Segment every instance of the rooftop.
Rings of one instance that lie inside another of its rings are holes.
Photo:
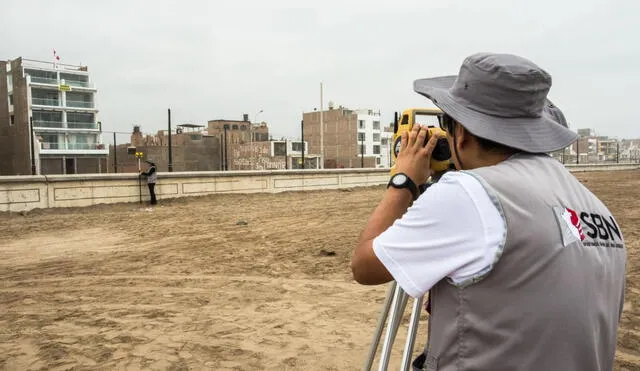
[[[45,70],[54,71],[63,71],[81,73],[85,74],[89,72],[87,66],[75,65],[59,63],[36,60],[22,58],[22,63],[23,67]]]

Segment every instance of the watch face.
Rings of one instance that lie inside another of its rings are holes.
[[[401,185],[406,182],[407,178],[404,174],[397,174],[393,179],[393,183],[396,185]]]

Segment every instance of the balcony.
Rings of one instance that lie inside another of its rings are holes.
[[[67,100],[66,102],[66,106],[70,108],[87,108],[91,109],[95,108],[93,102],[82,101],[72,100]]]
[[[34,97],[33,99],[32,97],[32,103],[33,105],[44,106],[56,107],[60,107],[60,102],[58,99],[42,98],[38,98]]]
[[[80,155],[78,154],[87,155],[108,155],[109,151],[108,147],[103,144],[93,143],[95,144],[79,143],[49,142],[43,142],[41,145],[40,154],[45,155]]]
[[[64,143],[52,142],[44,142],[42,143],[41,144],[41,149],[48,150],[54,150],[63,149],[64,145]]]
[[[85,81],[69,80],[65,80],[65,84],[69,85],[73,87],[79,87],[83,88],[92,89],[94,88],[94,84]]]
[[[49,78],[41,77],[31,76],[31,82],[35,84],[39,84],[56,85],[57,87],[58,83],[58,80],[54,78]]]
[[[89,129],[96,130],[99,128],[98,127],[97,123],[93,123],[73,122],[68,122],[67,124],[67,128],[72,129]]]
[[[33,123],[34,128],[62,128],[64,127],[64,123],[60,121],[50,121],[38,120],[34,120]]]
[[[72,150],[89,150],[96,149],[100,146],[99,144],[75,143],[68,143],[67,145],[67,149]]]
[[[97,123],[83,122],[67,122],[66,127],[64,123],[60,121],[52,121],[38,120],[34,120],[33,123],[34,128],[39,129],[59,129],[57,131],[69,129],[69,131],[95,130],[99,130]]]

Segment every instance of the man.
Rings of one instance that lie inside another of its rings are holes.
[[[616,345],[616,336],[624,299],[626,251],[621,230],[608,208],[560,163],[546,154],[565,148],[578,138],[566,125],[563,114],[546,98],[551,86],[551,75],[530,61],[510,54],[478,53],[465,58],[458,75],[414,81],[414,90],[429,99],[445,113],[442,122],[457,170],[448,172],[421,194],[416,189],[432,175],[428,165],[437,138],[434,134],[424,146],[426,129],[418,126],[403,136],[396,166],[398,175],[390,180],[388,189],[363,230],[353,255],[351,266],[356,281],[366,285],[381,284],[394,280],[413,298],[429,293],[430,312],[428,341],[423,355],[414,361],[414,370],[612,370]]]
[[[150,194],[150,204],[153,205],[157,204],[157,201],[155,191],[155,185],[157,181],[157,171],[155,163],[151,159],[147,159],[145,162],[150,165],[149,166],[146,172],[141,172],[140,176],[144,176],[147,178],[147,182]]]

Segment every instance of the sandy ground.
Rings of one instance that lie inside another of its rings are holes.
[[[253,195],[223,195],[177,200],[161,200],[161,205],[151,210],[134,203],[74,209],[32,211],[26,214],[0,214],[0,369],[13,370],[201,370],[359,370],[364,363],[388,286],[365,287],[352,282],[348,265],[357,235],[382,194],[382,186],[355,190]],[[619,336],[616,370],[640,370],[640,172],[580,173],[578,177],[611,207],[625,235],[630,258],[626,306]],[[406,334],[406,324],[399,332],[391,364],[397,369]],[[427,318],[422,316],[416,351],[424,345]],[[411,311],[405,311],[405,323]]]

